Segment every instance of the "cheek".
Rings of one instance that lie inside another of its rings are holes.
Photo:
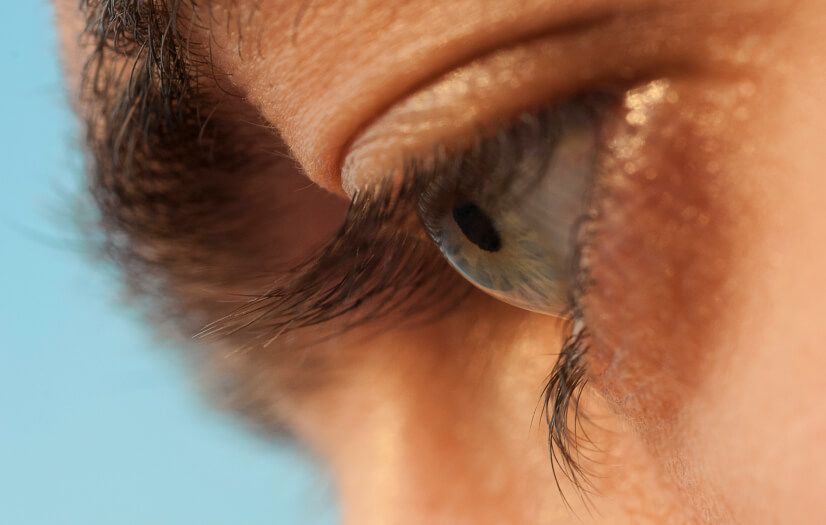
[[[646,109],[630,108],[623,123],[609,131],[610,143],[595,194],[591,220],[585,228],[584,268],[588,284],[583,298],[585,319],[591,337],[590,370],[605,396],[632,419],[674,419],[691,390],[695,389],[719,343],[720,329],[736,311],[736,291],[729,286],[740,230],[749,227],[746,203],[735,181],[741,176],[731,158],[732,151],[721,116],[735,111],[740,103],[736,87],[720,87],[697,81],[678,80],[667,86]],[[724,104],[708,100],[708,93],[728,102]]]
[[[343,341],[341,371],[331,385],[295,403],[287,411],[287,424],[330,468],[341,503],[344,523],[472,523],[480,525],[498,523],[572,523],[596,507],[607,523],[625,523],[633,514],[653,517],[651,522],[664,523],[677,512],[656,465],[651,462],[635,439],[629,439],[602,400],[587,391],[582,403],[587,441],[579,458],[591,476],[595,494],[589,508],[557,466],[555,479],[548,448],[548,432],[541,413],[540,396],[568,328],[539,314],[528,314],[481,296],[451,317],[416,331],[395,329],[380,336]],[[561,501],[560,489],[568,501]]]
[[[712,516],[714,522],[726,522],[732,492],[704,467],[705,448],[716,449],[721,443],[707,441],[708,425],[701,416],[707,409],[708,393],[720,388],[718,372],[733,360],[732,331],[746,315],[750,283],[742,274],[756,231],[761,229],[760,204],[754,191],[752,162],[756,122],[733,116],[753,114],[759,103],[749,83],[715,84],[703,79],[674,80],[659,103],[652,105],[641,127],[618,129],[594,198],[595,213],[590,223],[582,260],[590,283],[581,301],[591,344],[587,359],[593,387],[605,398],[662,473],[661,483],[677,494],[690,495],[690,500],[682,504],[692,516]],[[734,400],[729,406],[739,410],[743,402]]]
[[[823,103],[823,58],[801,49],[783,49],[783,57],[801,57],[796,64],[783,60],[742,85],[715,86],[684,82],[674,84],[676,104],[653,114],[649,134],[640,142],[634,165],[609,165],[604,176],[599,211],[585,255],[592,284],[584,298],[586,324],[593,337],[589,365],[595,384],[672,476],[681,492],[712,506],[703,510],[738,523],[787,522],[822,522],[822,494],[826,483],[822,445],[826,439],[826,409],[821,401],[826,395],[826,354],[823,350],[826,285],[823,226],[826,222],[823,138],[826,107]]]
[[[761,110],[765,120],[759,128],[762,139],[748,163],[750,179],[759,189],[760,225],[752,234],[749,248],[740,254],[738,279],[749,295],[740,320],[728,328],[728,359],[716,369],[699,396],[697,423],[693,438],[709,472],[730,492],[738,523],[772,522],[795,523],[823,523],[826,519],[823,495],[826,491],[826,404],[826,352],[823,347],[826,340],[826,245],[824,196],[826,192],[826,154],[822,145],[826,130],[826,108],[822,87],[826,81],[823,27],[824,13],[812,13],[814,2],[806,12],[803,4],[793,38],[772,75],[775,86]]]

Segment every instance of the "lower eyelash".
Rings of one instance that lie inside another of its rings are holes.
[[[573,329],[571,334],[565,340],[556,362],[541,395],[542,413],[548,429],[548,447],[554,479],[563,501],[568,504],[559,476],[560,473],[569,480],[580,497],[584,498],[593,487],[589,479],[589,473],[583,461],[583,444],[588,442],[588,436],[582,429],[582,424],[585,417],[580,412],[580,400],[588,380],[585,358],[588,348],[588,338],[586,330],[582,327]]]

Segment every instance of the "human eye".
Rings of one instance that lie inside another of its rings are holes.
[[[312,264],[300,264],[283,287],[275,288],[207,328],[207,333],[232,331],[241,326],[246,330],[260,330],[263,338],[293,327],[324,324],[344,314],[350,327],[389,316],[414,322],[424,313],[451,307],[468,297],[467,282],[504,303],[561,318],[569,318],[573,310],[571,284],[577,278],[577,228],[587,217],[590,193],[604,153],[606,121],[618,118],[619,91],[605,89],[576,95],[567,100],[533,112],[520,112],[511,118],[482,129],[465,145],[433,144],[429,155],[407,155],[400,160],[401,174],[354,191],[348,215],[336,238],[313,257]],[[662,90],[662,83],[654,83],[652,89]]]
[[[744,35],[727,30],[746,19],[736,9],[708,19],[687,6],[563,12],[554,27],[474,40],[480,49],[442,46],[427,32],[413,32],[412,47],[438,50],[441,55],[405,54],[411,48],[374,49],[368,33],[342,55],[365,59],[349,69],[328,63],[335,76],[316,64],[341,51],[337,40],[310,34],[310,46],[276,40],[274,28],[285,24],[275,8],[252,12],[267,57],[238,44],[199,49],[197,42],[224,41],[193,22],[196,43],[148,30],[142,17],[118,17],[106,24],[106,3],[93,3],[101,8],[90,16],[102,49],[136,35],[154,35],[146,46],[160,55],[139,53],[144,43],[120,48],[132,62],[113,64],[102,113],[113,117],[89,135],[100,161],[96,167],[97,194],[109,216],[110,239],[137,283],[172,302],[191,319],[186,329],[242,362],[241,387],[255,406],[270,406],[270,384],[315,385],[358,362],[359,351],[395,336],[389,347],[401,346],[413,326],[417,349],[443,348],[441,333],[461,334],[473,315],[491,331],[500,323],[495,312],[508,312],[509,324],[563,325],[564,344],[544,339],[530,343],[559,358],[544,393],[552,444],[570,472],[576,473],[568,416],[585,381],[640,427],[673,416],[698,381],[721,318],[732,312],[731,276],[741,224],[752,216],[731,159],[742,155],[727,117],[753,115],[755,86],[747,68],[715,50],[719,42],[736,49]],[[284,139],[277,154],[299,160],[300,169],[259,152]],[[211,78],[185,59],[208,57],[219,78]],[[306,176],[339,194],[332,196],[308,185]],[[294,75],[272,70],[292,63]],[[412,26],[428,25],[413,17]]]
[[[479,142],[453,159],[436,161],[423,176],[429,180],[419,199],[418,210],[425,230],[452,266],[478,288],[505,302],[528,310],[562,316],[568,311],[569,284],[573,277],[571,246],[575,237],[575,227],[587,210],[587,198],[597,166],[600,136],[600,121],[605,115],[606,98],[593,95],[577,99],[536,115],[523,114],[511,128]]]

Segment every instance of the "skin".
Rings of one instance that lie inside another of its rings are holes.
[[[336,372],[332,381],[298,391],[277,386],[301,375],[292,365],[261,393],[293,434],[328,465],[338,490],[344,523],[372,524],[669,523],[826,523],[826,374],[826,324],[825,177],[826,151],[818,145],[826,130],[826,34],[826,5],[816,0],[750,2],[606,0],[496,2],[491,0],[261,2],[216,0],[194,13],[213,22],[194,31],[193,40],[214,43],[212,60],[245,107],[276,129],[307,179],[332,194],[347,195],[398,174],[405,156],[428,154],[434,143],[468,144],[474,133],[522,111],[532,111],[581,91],[604,85],[644,91],[653,79],[665,80],[663,93],[642,105],[645,123],[630,133],[619,119],[608,132],[618,140],[607,146],[599,225],[586,250],[595,285],[582,300],[592,345],[587,358],[590,383],[581,402],[593,448],[586,461],[594,487],[586,505],[563,477],[560,483],[572,509],[560,497],[549,462],[546,430],[534,409],[568,327],[558,319],[510,307],[480,294],[449,315],[415,330],[388,324],[349,332],[319,348]],[[75,1],[57,1],[69,77],[77,80],[84,53],[75,43],[79,28]],[[319,192],[299,202],[306,213],[338,220],[342,203]],[[324,221],[309,228],[319,237],[332,230]]]

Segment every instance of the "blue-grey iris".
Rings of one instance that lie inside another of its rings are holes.
[[[537,116],[525,116],[512,129],[481,142],[479,146],[451,164],[438,178],[453,177],[452,182],[439,181],[426,191],[420,202],[420,215],[427,231],[448,261],[473,284],[498,299],[525,309],[555,315],[564,314],[569,303],[569,284],[572,276],[575,228],[586,211],[587,195],[592,184],[598,148],[598,131],[597,112],[586,104],[571,103]]]

